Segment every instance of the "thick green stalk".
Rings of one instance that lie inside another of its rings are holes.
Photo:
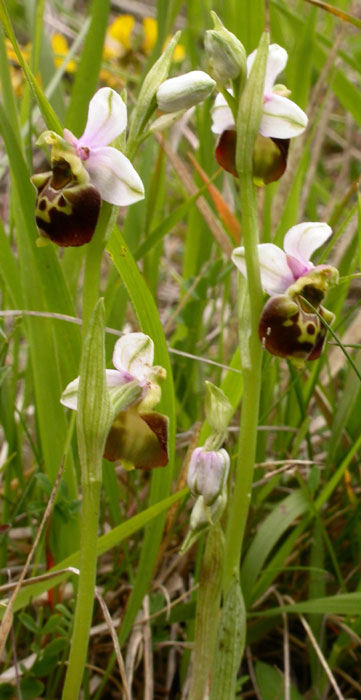
[[[114,222],[114,217],[113,212],[115,208],[111,205],[103,201],[102,203],[98,221],[93,237],[86,250],[83,291],[83,301],[82,316],[83,324],[82,329],[84,338],[87,331],[90,316],[99,297],[102,256],[106,242],[107,232]]]
[[[217,632],[218,616],[221,592],[223,553],[223,533],[220,525],[218,522],[210,529],[202,561],[196,611],[195,636],[193,651],[193,663],[191,681],[188,700],[203,700],[206,693],[213,658]]]
[[[226,537],[225,570],[224,575],[226,589],[232,580],[233,572],[238,569],[241,554],[244,532],[250,504],[256,448],[261,378],[262,348],[258,336],[258,324],[262,309],[263,295],[260,280],[257,250],[258,232],[256,198],[251,174],[242,176],[240,183],[240,200],[242,211],[243,232],[247,269],[249,304],[248,352],[249,362],[246,367],[243,361],[243,378],[244,388],[242,404],[237,462],[233,495],[230,505]]]
[[[253,181],[253,150],[262,115],[264,82],[268,49],[268,37],[265,33],[261,39],[253,66],[240,100],[237,116],[237,131],[236,164],[239,175],[240,195],[240,205],[242,213],[243,237],[247,274],[247,284],[239,284],[239,310],[240,349],[244,388],[242,403],[239,444],[234,487],[229,509],[226,535],[223,585],[223,607],[221,613],[210,698],[214,700],[233,700],[235,691],[235,680],[244,649],[246,632],[246,613],[239,581],[239,567],[245,528],[250,504],[256,449],[261,377],[262,348],[258,338],[258,326],[263,300],[258,257],[258,217],[256,193]]]
[[[62,700],[73,700],[79,696],[87,653],[94,601],[94,592],[96,576],[96,564],[97,560],[96,547],[101,486],[101,480],[89,480],[82,483],[83,496],[82,500],[80,570],[78,591],[71,648],[67,673],[62,696]]]
[[[238,571],[244,533],[250,503],[256,448],[261,375],[262,348],[258,338],[258,326],[263,300],[257,246],[259,239],[257,202],[255,188],[253,181],[253,149],[262,114],[264,77],[268,52],[268,37],[265,33],[261,39],[253,67],[240,101],[237,118],[237,140],[236,163],[239,174],[240,196],[240,205],[242,213],[243,235],[247,273],[247,295],[240,321],[241,352],[244,387],[241,416],[239,446],[234,489],[229,509],[229,515],[226,534],[224,584],[225,592],[230,585],[234,572]]]

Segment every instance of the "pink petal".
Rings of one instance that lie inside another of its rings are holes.
[[[286,254],[294,258],[304,265],[308,265],[308,269],[314,266],[310,263],[310,259],[314,251],[318,249],[332,234],[332,229],[326,223],[312,222],[304,222],[292,227],[286,234],[284,240],[284,249]]]
[[[112,142],[117,136],[123,132],[127,124],[127,115],[126,106],[119,94],[110,88],[104,87],[97,91],[89,103],[88,116],[86,127],[84,132],[79,140],[80,146],[96,147],[105,146]]]
[[[90,175],[92,183],[98,190],[102,198],[109,203],[121,206],[126,206],[134,203],[144,198],[144,186],[138,174],[129,160],[123,153],[112,147],[92,148],[89,157],[84,164]]]

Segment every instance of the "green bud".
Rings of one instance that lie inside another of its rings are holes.
[[[233,412],[233,408],[230,402],[222,390],[207,380],[206,382],[205,412],[208,421],[213,431],[217,433],[225,433],[231,419]]]
[[[197,104],[207,98],[213,91],[216,85],[215,81],[206,73],[202,71],[192,71],[190,72],[167,80],[161,84],[157,91],[157,102],[160,110],[167,113],[178,112],[176,111],[187,109]]]
[[[242,44],[234,34],[226,29],[214,11],[211,13],[214,24],[214,29],[206,31],[205,36],[205,49],[208,57],[210,74],[214,77],[217,82],[223,85],[229,80],[234,80],[241,77],[241,87],[243,87],[247,75],[246,58],[246,53]]]

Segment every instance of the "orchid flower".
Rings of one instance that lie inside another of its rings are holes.
[[[332,232],[331,228],[325,223],[317,223],[306,222],[293,226],[286,234],[284,240],[284,250],[271,243],[258,244],[258,251],[262,288],[271,296],[283,293],[300,278],[316,268],[310,259],[314,251],[318,249],[330,236]],[[243,246],[233,250],[232,260],[243,275],[246,276],[245,252]]]
[[[334,321],[334,314],[321,305],[329,286],[338,282],[338,272],[334,267],[327,265],[314,265],[310,259],[313,253],[317,249],[328,239],[332,232],[330,227],[324,223],[307,223],[297,224],[287,232],[284,239],[284,250],[271,243],[258,244],[258,252],[262,287],[270,297],[263,309],[258,328],[259,337],[265,349],[274,355],[291,359],[297,364],[302,364],[306,360],[316,360],[322,352],[327,332],[327,326]],[[232,260],[243,275],[247,275],[244,251],[243,246],[234,250]]]
[[[90,176],[91,182],[99,192],[102,199],[112,204],[123,206],[132,204],[144,198],[144,189],[142,181],[127,157],[117,149],[108,145],[127,128],[127,115],[126,106],[120,95],[110,88],[105,87],[98,90],[89,103],[88,117],[86,126],[82,135],[78,140],[68,129],[64,129],[64,138],[74,149]]]
[[[104,457],[111,461],[121,460],[127,464],[140,468],[148,469],[158,466],[164,466],[168,463],[167,446],[167,429],[168,421],[166,417],[151,410],[160,400],[162,393],[157,381],[164,379],[166,375],[165,370],[158,366],[153,366],[154,350],[153,341],[146,335],[142,333],[129,333],[119,339],[115,345],[113,355],[113,363],[116,369],[106,369],[106,383],[111,397],[116,394],[118,388],[129,382],[137,382],[142,391],[140,398],[137,402],[117,415],[114,420],[105,445]],[[61,404],[73,410],[77,410],[77,399],[79,383],[78,377],[68,384],[61,397]]]
[[[78,139],[68,129],[64,129],[64,138],[52,131],[46,131],[38,138],[37,145],[51,145],[51,171],[32,175],[31,180],[37,191],[35,215],[36,223],[41,237],[38,242],[45,238],[61,246],[79,246],[89,242],[93,236],[98,218],[102,199],[114,205],[123,206],[133,204],[144,197],[144,189],[142,181],[127,157],[117,149],[107,145],[126,129],[127,118],[126,107],[120,96],[110,88],[101,88],[90,101],[86,126],[83,135]]]
[[[306,127],[308,120],[306,114],[292,101],[285,96],[288,92],[284,86],[274,85],[276,77],[285,68],[288,57],[286,50],[277,44],[270,44],[264,84],[264,97],[263,112],[259,129],[259,133],[265,137],[285,139],[292,138],[302,133]],[[232,112],[223,95],[217,94],[212,114],[213,123],[212,128],[213,133],[220,134],[229,129],[235,129],[235,124]],[[249,75],[256,56],[256,49],[247,58],[247,74]]]

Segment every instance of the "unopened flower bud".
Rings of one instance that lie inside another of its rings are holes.
[[[202,446],[194,450],[191,457],[188,470],[187,482],[193,496],[202,496],[206,505],[212,505],[223,490],[227,480],[230,464],[229,454],[223,449],[216,451],[207,451]]]
[[[223,490],[210,507],[206,505],[204,498],[201,496],[197,499],[192,511],[190,519],[190,529],[191,533],[198,533],[217,522],[223,513],[227,502],[227,494],[225,490]]]
[[[206,381],[205,413],[209,424],[213,431],[219,433],[224,433],[227,429],[232,416],[233,410],[232,405],[222,390],[210,382]]]
[[[167,113],[174,112],[187,109],[206,99],[214,90],[216,83],[209,75],[202,71],[192,71],[183,75],[173,78],[167,80],[161,84],[157,91],[157,102],[160,110]]]
[[[209,72],[215,79],[217,83],[224,84],[229,80],[234,80],[241,76],[241,83],[245,81],[247,75],[246,58],[246,53],[242,44],[236,36],[231,32],[227,30],[217,16],[215,12],[211,12],[215,29],[206,31],[205,36],[205,48],[209,62]]]

